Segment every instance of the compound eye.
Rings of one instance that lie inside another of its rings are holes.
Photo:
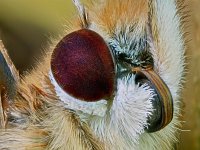
[[[93,101],[97,101],[103,99],[110,99],[113,95],[115,79],[115,69],[113,59],[110,51],[107,45],[101,36],[95,32],[87,29],[82,29],[71,33],[65,36],[57,45],[52,54],[51,63],[51,69],[53,76],[60,87],[68,94],[80,100],[92,102]]]

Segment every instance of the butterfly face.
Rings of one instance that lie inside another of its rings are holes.
[[[80,15],[80,29],[66,35],[55,47],[52,56],[50,77],[57,94],[66,105],[65,107],[76,112],[82,121],[86,122],[99,138],[120,147],[135,146],[137,142],[140,138],[140,134],[147,132],[156,132],[164,129],[172,120],[174,112],[174,101],[173,88],[170,84],[167,76],[172,76],[169,70],[173,68],[170,63],[170,57],[171,53],[167,54],[166,45],[170,45],[167,48],[173,47],[166,37],[162,32],[161,25],[165,28],[160,19],[158,14],[153,14],[160,11],[154,3],[150,4],[143,1],[134,3],[141,9],[133,8],[136,15],[130,14],[129,10],[122,10],[119,8],[130,9],[127,3],[133,6],[133,2],[128,2],[125,4],[116,4],[115,9],[122,12],[121,14],[113,10],[107,10],[112,8],[110,1],[106,2],[101,4],[102,10],[101,14],[96,14],[93,9],[89,10],[89,16],[84,8],[77,0],[75,3],[78,8]],[[113,141],[111,139],[117,135],[117,140]],[[124,19],[126,13],[129,15]],[[90,15],[92,16],[90,21]]]
[[[117,0],[114,2],[111,0],[102,0],[92,1],[85,7],[77,0],[73,1],[78,10],[79,14],[78,25],[74,23],[72,27],[58,40],[51,50],[46,56],[44,63],[39,65],[37,69],[21,81],[16,80],[18,88],[16,100],[13,107],[10,119],[11,124],[15,123],[21,128],[21,123],[25,121],[26,130],[29,134],[21,136],[30,139],[25,141],[37,141],[30,144],[31,146],[35,144],[44,145],[45,149],[90,149],[127,150],[131,149],[154,150],[162,148],[167,150],[172,148],[177,138],[178,127],[181,124],[179,119],[180,111],[180,104],[179,95],[184,69],[184,49],[182,37],[180,30],[180,19],[177,13],[177,5],[175,1],[171,0],[154,0],[150,1],[142,0]],[[11,142],[16,143],[11,137],[17,137],[14,131],[9,133],[5,133],[3,139],[11,139]],[[2,75],[6,80],[6,71],[3,71]],[[0,83],[7,83],[0,79]],[[2,56],[0,61],[5,62]],[[4,64],[3,69],[8,69]],[[38,137],[36,133],[41,133]],[[11,75],[12,71],[8,73]]]
[[[106,103],[112,102],[115,97],[115,90],[118,90],[118,88],[115,84],[117,79],[122,79],[128,76],[135,76],[135,84],[139,84],[141,86],[145,84],[153,89],[152,93],[155,92],[155,96],[152,97],[155,111],[153,116],[149,116],[148,124],[149,123],[148,131],[155,131],[159,130],[165,126],[171,121],[173,113],[173,107],[171,94],[167,86],[153,70],[153,61],[151,56],[148,51],[146,51],[143,49],[136,54],[133,52],[132,56],[128,53],[118,51],[117,45],[112,45],[112,42],[108,46],[100,35],[93,31],[88,29],[82,29],[69,34],[62,39],[57,45],[53,52],[52,56],[51,65],[52,75],[55,84],[61,88],[58,90],[65,92],[68,96],[78,100],[79,101],[85,101],[87,106],[87,102],[96,102],[102,100],[108,101]],[[130,79],[125,79],[128,85]]]

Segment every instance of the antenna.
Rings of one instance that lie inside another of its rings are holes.
[[[88,28],[89,25],[88,20],[88,16],[85,10],[85,6],[84,8],[83,4],[81,4],[80,0],[72,0],[74,4],[77,8],[77,10],[78,10],[82,25],[83,28]]]

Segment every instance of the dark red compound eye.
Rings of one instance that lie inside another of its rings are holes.
[[[115,69],[113,59],[109,49],[102,37],[95,32],[87,29],[82,29],[71,33],[65,36],[57,45],[53,52],[52,56],[51,65],[51,69],[54,77],[59,86],[67,93],[72,96],[81,100],[88,101],[88,102],[97,101],[103,99],[108,99],[112,97],[114,91],[115,75]]]

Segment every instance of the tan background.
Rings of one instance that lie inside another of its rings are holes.
[[[185,103],[184,114],[183,119],[184,117],[185,123],[184,128],[185,130],[189,130],[191,131],[186,131],[182,133],[181,140],[181,150],[200,150],[200,0],[187,0],[189,1],[188,5],[189,13],[187,13],[191,16],[186,20],[188,20],[187,25],[188,26],[186,30],[188,36],[187,41],[188,41],[186,47],[187,45],[187,70],[186,83],[184,87],[183,95],[183,99]]]
[[[72,5],[71,0],[0,0],[0,35],[6,46],[12,59],[13,59],[18,69],[19,69],[22,74],[24,70],[31,69],[35,61],[41,53],[42,49],[47,45],[49,41],[49,37],[53,37],[59,34],[59,32],[62,32],[62,26],[66,21],[71,19],[75,14],[74,8]],[[200,150],[200,0],[188,0],[189,2],[187,7],[190,16],[187,20],[187,26],[186,30],[187,34],[187,70],[186,83],[184,87],[183,95],[184,107],[184,111],[183,120],[185,121],[183,129],[186,130],[191,130],[189,131],[183,131],[181,135],[180,148],[178,149],[185,150]]]

